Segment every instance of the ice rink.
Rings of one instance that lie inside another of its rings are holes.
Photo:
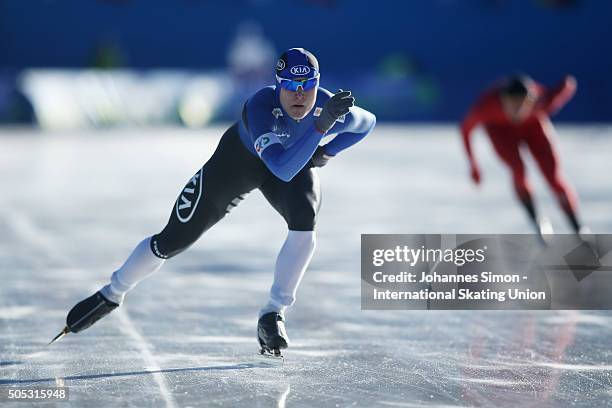
[[[612,312],[552,312],[360,311],[360,233],[531,233],[526,217],[514,199],[509,174],[495,158],[489,141],[479,132],[475,152],[481,160],[484,185],[472,187],[458,131],[452,126],[379,126],[363,142],[344,152],[320,170],[324,199],[318,223],[318,248],[298,294],[297,304],[287,314],[287,327],[293,343],[282,366],[275,366],[256,356],[256,313],[267,298],[275,257],[287,232],[283,220],[256,191],[185,253],[167,262],[163,269],[137,287],[119,310],[81,334],[68,336],[48,348],[44,345],[61,330],[70,307],[102,286],[140,240],[164,227],[179,191],[212,152],[225,128],[217,127],[199,131],[177,129],[112,130],[40,133],[33,130],[0,130],[0,387],[68,386],[71,401],[56,406],[159,407],[217,406],[238,407],[444,407],[493,406],[497,407],[612,406]],[[612,145],[612,127],[559,127],[560,153],[567,177],[579,193],[582,217],[595,233],[612,233],[610,174]],[[527,159],[540,210],[548,215],[558,232],[570,231],[531,158]]]

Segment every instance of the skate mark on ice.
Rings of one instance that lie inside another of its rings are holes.
[[[6,218],[6,220],[13,231],[15,238],[24,242],[32,253],[37,253],[36,257],[30,258],[39,268],[48,268],[50,264],[57,266],[66,266],[66,259],[59,255],[57,248],[57,242],[48,232],[36,225],[34,221],[28,216],[22,212],[11,209],[11,216]]]
[[[11,320],[17,320],[36,313],[40,310],[31,306],[10,306],[6,307],[0,307],[0,319]]]
[[[240,343],[253,344],[253,336],[213,336],[187,335],[172,341],[179,343],[200,343],[223,344],[233,344]],[[251,321],[248,322],[252,323]]]
[[[476,378],[454,377],[447,377],[447,379],[459,382],[470,383],[482,384],[500,387],[508,387],[527,386],[531,387],[532,385],[530,381],[522,381],[505,379],[487,378]]]
[[[61,378],[64,382],[69,381],[74,381],[94,379],[120,377],[124,377],[144,375],[151,375],[168,373],[191,372],[200,372],[249,369],[269,368],[273,366],[265,363],[240,363],[242,364],[215,366],[194,367],[180,368],[174,368],[155,370],[149,370],[125,372],[113,373],[106,373],[86,375],[80,375],[66,376]],[[29,379],[6,380],[0,379],[0,385],[21,384],[52,382],[58,382],[58,377],[49,378]]]
[[[277,408],[285,408],[286,406],[286,401],[288,396],[290,392],[290,384],[287,384],[287,388],[285,390],[279,397],[277,405]]]
[[[166,407],[171,408],[177,407],[169,390],[161,369],[150,350],[150,347],[144,338],[137,330],[128,315],[125,309],[121,309],[117,315],[120,321],[120,329],[127,335],[134,340],[139,351],[146,364],[147,368],[151,369],[153,377],[159,388],[162,397],[166,403]]]
[[[25,363],[22,361],[0,361],[0,368],[1,368],[18,365]]]
[[[581,364],[574,364],[557,362],[553,362],[535,361],[537,362],[515,363],[506,363],[507,366],[512,367],[540,367],[551,368],[556,370],[569,372],[574,371],[587,371],[585,372],[594,371],[608,371],[612,372],[612,365],[603,365]]]

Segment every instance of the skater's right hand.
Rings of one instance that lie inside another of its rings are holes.
[[[476,185],[479,185],[481,180],[481,173],[477,165],[473,164],[471,167],[471,177],[473,181]]]
[[[350,91],[344,91],[341,89],[327,101],[326,101],[320,114],[315,123],[317,129],[323,133],[329,131],[336,121],[338,119],[349,112],[350,107],[354,106],[355,98],[352,96]]]

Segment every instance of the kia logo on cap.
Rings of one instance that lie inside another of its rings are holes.
[[[305,75],[310,73],[310,69],[308,66],[302,65],[298,65],[293,67],[290,69],[291,74],[296,75]]]

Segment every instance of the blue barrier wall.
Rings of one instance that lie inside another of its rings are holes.
[[[612,121],[612,80],[612,55],[610,51],[612,2],[606,0],[556,1],[572,5],[562,8],[551,7],[552,0],[415,0],[400,1],[380,0],[241,1],[197,0],[111,0],[103,1],[53,0],[43,1],[5,0],[0,2],[0,67],[16,69],[27,67],[90,67],[100,44],[109,44],[118,64],[138,68],[168,67],[194,69],[217,69],[226,67],[227,52],[240,22],[256,21],[278,51],[293,46],[302,46],[315,52],[328,79],[338,78],[338,82],[328,83],[329,87],[348,86],[362,90],[365,102],[380,109],[380,119],[403,120],[457,120],[484,87],[504,74],[520,70],[547,84],[552,84],[569,71],[578,77],[580,89],[575,99],[560,115],[560,119],[572,121]]]

